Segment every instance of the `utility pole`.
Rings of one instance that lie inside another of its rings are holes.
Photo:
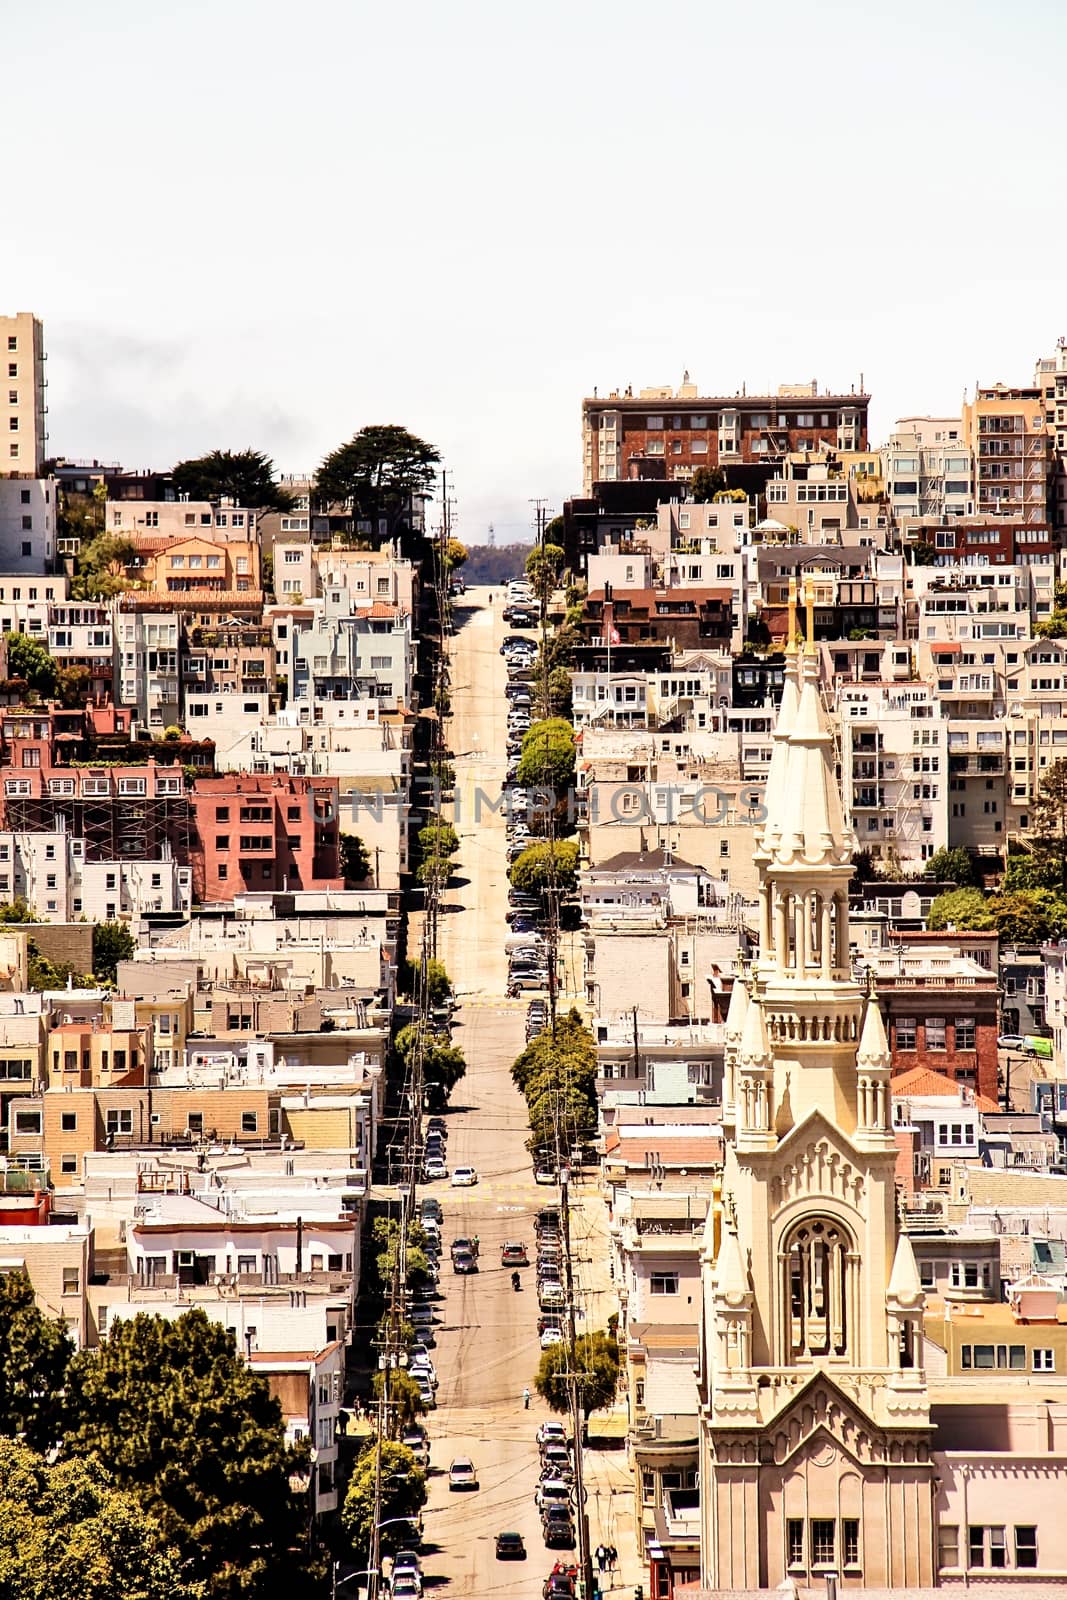
[[[577,1350],[577,1324],[575,1300],[575,1283],[572,1256],[569,1191],[570,1183],[570,1154],[567,1155],[567,1165],[563,1166],[560,1133],[559,1099],[557,1095],[555,1125],[556,1159],[560,1182],[560,1211],[566,1283],[568,1383],[573,1440],[579,1566],[584,1600],[593,1600],[594,1583],[588,1515],[584,1482],[584,1411],[579,1398]]]

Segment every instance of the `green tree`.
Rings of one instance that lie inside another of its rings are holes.
[[[136,558],[136,550],[131,541],[124,536],[103,532],[87,544],[83,544],[75,560],[75,569],[71,587],[72,598],[79,600],[106,600],[136,585],[129,575],[129,568]]]
[[[565,1415],[570,1412],[570,1375],[573,1370],[579,1405],[584,1417],[611,1404],[617,1392],[619,1372],[619,1353],[617,1341],[606,1331],[597,1331],[577,1337],[572,1358],[567,1342],[551,1346],[542,1354],[535,1382],[537,1391],[555,1413]]]
[[[419,831],[418,838],[420,848],[424,855],[436,854],[453,855],[461,848],[459,838],[452,824],[446,821],[432,821]]]
[[[21,1438],[35,1448],[46,1449],[58,1439],[61,1425],[60,1399],[73,1346],[60,1319],[49,1319],[38,1309],[29,1276],[19,1267],[0,1276],[0,1435]]]
[[[548,786],[561,793],[574,783],[576,752],[574,730],[570,723],[561,718],[550,718],[533,724],[523,736],[517,772],[518,783],[523,786]]]
[[[346,885],[364,883],[370,872],[370,858],[364,841],[357,835],[342,833],[340,837],[340,853],[342,873]]]
[[[934,899],[927,918],[927,928],[931,931],[943,930],[951,925],[962,931],[991,931],[994,925],[993,916],[988,900],[980,889],[967,887],[943,893]]]
[[[548,674],[547,685],[539,681],[536,692],[538,713],[546,720],[561,720],[569,722],[572,705],[572,676],[568,668],[561,666],[552,669]]]
[[[417,1467],[412,1451],[390,1440],[370,1446],[355,1464],[346,1494],[341,1514],[341,1522],[349,1541],[352,1556],[359,1568],[366,1568],[371,1554],[376,1501],[375,1488],[379,1470],[377,1463],[380,1451],[381,1508],[380,1513],[380,1546],[383,1553],[400,1547],[394,1519],[418,1516],[426,1500],[425,1474]]]
[[[30,689],[45,700],[54,697],[56,691],[58,670],[56,662],[40,642],[26,634],[8,631],[5,635],[7,651],[7,674],[9,679],[24,680]]]
[[[451,572],[463,566],[468,558],[468,548],[457,539],[451,537],[448,541],[445,553],[445,566],[447,572]]]
[[[99,979],[114,984],[117,980],[117,965],[119,961],[131,960],[136,952],[136,942],[127,924],[117,921],[106,921],[94,926],[92,935],[93,973]]]
[[[525,567],[526,574],[535,593],[544,604],[558,585],[565,554],[562,546],[546,543],[534,547],[526,558]]]
[[[1048,865],[1054,864],[1060,889],[1067,893],[1067,758],[1060,757],[1052,762],[1041,779],[1036,800],[1031,813],[1030,826],[1030,839],[1035,859]]]
[[[145,1512],[135,1496],[115,1490],[98,1464],[77,1460],[50,1464],[22,1443],[0,1442],[0,1591],[7,1600],[160,1600],[203,1600],[203,1586],[184,1575],[179,1555],[168,1548],[161,1524]]]
[[[531,1040],[517,1058],[512,1067],[512,1079],[521,1092],[528,1094],[531,1085],[541,1080],[554,1081],[573,1081],[585,1089],[595,1090],[597,1071],[596,1050],[591,1031],[585,1026],[576,1008],[557,1018],[555,1034],[546,1031]]]
[[[543,894],[554,888],[564,894],[573,893],[577,886],[578,843],[572,839],[552,842],[540,841],[531,845],[520,854],[512,865],[509,875],[513,887],[522,892]]]
[[[58,991],[68,988],[83,989],[96,987],[94,975],[78,973],[72,964],[67,962],[52,962],[42,954],[35,940],[31,937],[28,942],[27,955],[28,974],[27,983],[28,989],[35,992]]]
[[[1042,889],[1059,891],[1059,864],[1051,856],[1042,856],[1026,850],[1014,849],[1009,846],[1001,887],[1005,891]]]
[[[1062,937],[1067,916],[1067,904],[1058,895],[1040,889],[1028,891],[1010,891],[991,896],[988,904],[994,927],[1002,941],[1017,944],[1037,944]]]
[[[103,498],[94,494],[80,494],[64,488],[59,492],[57,512],[57,537],[64,539],[77,539],[83,544],[87,544],[105,529],[106,489]]]
[[[65,666],[57,665],[56,686],[56,696],[60,704],[67,709],[74,709],[85,706],[89,699],[93,673],[86,667],[77,663]]]
[[[533,1152],[544,1148],[554,1149],[557,1144],[568,1151],[586,1140],[597,1130],[598,1112],[595,1096],[591,1097],[575,1083],[559,1083],[537,1080],[529,1089],[527,1102],[530,1128],[528,1146]]]
[[[387,1420],[387,1431],[391,1438],[398,1438],[403,1429],[415,1422],[426,1410],[419,1384],[411,1373],[401,1368],[390,1368],[374,1375],[372,1386],[374,1398],[379,1401],[384,1385],[386,1392]]]
[[[273,461],[264,453],[251,448],[235,451],[215,449],[200,457],[183,460],[174,467],[172,477],[175,489],[190,499],[217,503],[224,498],[244,507],[285,510],[292,506],[292,496],[277,483]]]
[[[316,497],[322,506],[351,504],[354,520],[369,524],[372,537],[392,538],[402,530],[410,528],[412,501],[428,494],[433,486],[440,455],[434,447],[398,425],[375,425],[362,428],[349,442],[338,447],[323,460],[316,478]]]
[[[698,467],[693,473],[689,483],[689,497],[695,503],[707,503],[713,501],[715,497],[727,488],[726,472],[720,467]]]
[[[11,901],[0,905],[0,924],[15,924],[38,923],[40,919],[23,896],[17,896]]]
[[[924,872],[925,876],[936,881],[951,881],[962,887],[974,886],[976,880],[973,860],[969,852],[963,847],[950,848],[942,847],[934,853],[927,863]]]
[[[427,961],[426,979],[429,1003],[433,1006],[443,1005],[451,996],[453,989],[452,983],[444,964],[436,959],[432,958]],[[412,997],[418,992],[420,981],[420,962],[410,957],[405,964],[404,992]]]
[[[446,1093],[450,1092],[465,1074],[466,1062],[462,1051],[450,1042],[448,1037],[432,1030],[423,1030],[418,1022],[400,1029],[394,1041],[394,1048],[405,1064],[412,1060],[422,1035],[422,1067],[424,1082],[428,1084],[439,1084]]]
[[[283,1592],[299,1571],[292,1552],[304,1545],[304,1519],[290,1491],[289,1475],[308,1459],[306,1451],[287,1448],[282,1410],[263,1378],[253,1373],[238,1353],[233,1334],[195,1309],[172,1321],[142,1314],[114,1322],[102,1347],[78,1351],[67,1368],[63,1453],[100,1463],[120,1490],[132,1492],[158,1521],[188,1576],[203,1582],[209,1600],[261,1600]]]

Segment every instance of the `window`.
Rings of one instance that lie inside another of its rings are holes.
[[[1017,1568],[1037,1568],[1037,1528],[1033,1525],[1016,1525],[1014,1530],[1015,1542],[1015,1564]]]
[[[109,1136],[128,1136],[133,1134],[133,1115],[132,1108],[113,1108],[106,1111],[106,1131]],[[116,1052],[116,1065],[118,1056],[119,1052]]]
[[[63,1153],[61,1156],[61,1172],[66,1175],[76,1175],[78,1170],[77,1155],[72,1153]]]
[[[1003,1526],[977,1526],[971,1525],[968,1530],[969,1562],[970,1567],[1004,1568],[1007,1564],[1006,1553],[1005,1530]]]
[[[61,1115],[61,1131],[66,1132],[71,1132],[76,1131],[77,1125],[77,1112],[63,1112]]]
[[[787,1564],[789,1568],[805,1568],[804,1549],[804,1520],[797,1518],[787,1519],[786,1527],[787,1541]]]
[[[834,1519],[812,1519],[811,1528],[811,1552],[812,1566],[832,1566],[835,1560],[836,1532]]]
[[[242,1112],[241,1125],[242,1134],[256,1134],[258,1130],[258,1113],[254,1111],[250,1112]]]
[[[1054,1350],[1050,1348],[1034,1348],[1032,1355],[1033,1372],[1055,1372],[1055,1357]]]
[[[955,1021],[955,1043],[957,1051],[973,1051],[976,1047],[975,1019],[967,1017],[963,1018],[957,1017]]]
[[[64,1266],[62,1270],[62,1295],[77,1295],[80,1291],[80,1268],[76,1266]]]
[[[916,1018],[909,1016],[901,1016],[896,1019],[895,1030],[895,1043],[897,1051],[914,1051],[916,1047]]]
[[[39,1135],[42,1130],[42,1115],[40,1111],[33,1111],[15,1110],[15,1134],[20,1135]]]
[[[651,1274],[650,1287],[652,1295],[676,1295],[679,1291],[679,1275],[675,1272],[655,1272]]]
[[[926,1018],[925,1025],[925,1037],[927,1050],[945,1051],[946,1047],[946,1020],[944,1016],[931,1015]]]
[[[845,1569],[860,1567],[860,1551],[859,1536],[860,1524],[858,1519],[845,1518],[842,1522],[842,1556]]]
[[[959,1563],[959,1530],[958,1525],[940,1523],[938,1527],[939,1568],[956,1568]]]
[[[256,1272],[256,1255],[238,1255],[237,1262],[237,1270],[240,1275],[250,1275]]]

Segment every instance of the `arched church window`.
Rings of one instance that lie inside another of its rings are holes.
[[[847,1356],[850,1336],[850,1256],[853,1245],[845,1229],[834,1220],[814,1218],[798,1223],[788,1236],[784,1253],[787,1333],[786,1344],[787,1359],[799,1361],[822,1356]]]

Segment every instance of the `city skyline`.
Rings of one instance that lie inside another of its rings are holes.
[[[44,318],[50,347],[50,449],[160,469],[211,447],[262,447],[283,472],[305,472],[365,423],[400,421],[438,446],[456,485],[459,533],[471,543],[529,538],[533,494],[556,508],[581,486],[579,401],[594,390],[680,383],[687,369],[703,394],[810,380],[845,393],[862,378],[872,395],[872,439],[882,439],[898,414],[954,412],[974,381],[1026,383],[1061,331],[1057,258],[1065,223],[1047,204],[1043,156],[1004,133],[1051,99],[1062,16],[1042,3],[1024,36],[1006,34],[992,4],[973,5],[961,35],[915,4],[895,8],[892,30],[833,3],[820,7],[819,28],[773,3],[755,60],[745,22],[676,0],[656,24],[663,59],[635,47],[646,18],[631,4],[577,16],[558,4],[542,10],[537,33],[472,3],[442,17],[423,4],[399,18],[324,3],[302,13],[299,31],[281,10],[225,4],[210,11],[211,51],[204,51],[195,8],[182,25],[106,0],[88,32],[81,13],[61,3],[47,23],[25,11],[5,22],[15,124],[32,132],[40,170],[67,174],[74,149],[97,244],[86,248],[75,212],[55,205],[9,235],[6,303]],[[33,66],[48,53],[47,110]]]

